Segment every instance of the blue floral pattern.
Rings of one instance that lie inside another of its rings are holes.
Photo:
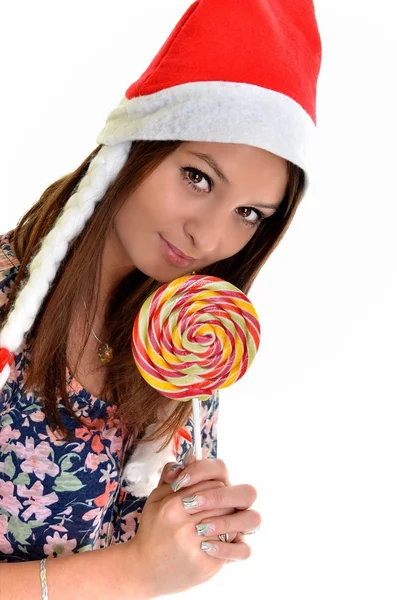
[[[140,516],[147,497],[137,498],[123,488],[121,475],[123,466],[133,451],[133,439],[114,415],[116,407],[94,396],[84,389],[67,369],[67,387],[72,407],[76,414],[82,417],[85,425],[95,425],[93,430],[80,426],[70,417],[59,396],[59,409],[62,420],[75,435],[75,441],[69,442],[57,438],[47,424],[40,396],[23,391],[29,354],[23,342],[11,368],[11,374],[0,395],[0,562],[14,562],[50,558],[97,549],[130,540],[138,531]],[[0,314],[7,301],[19,268],[19,262],[10,245],[12,230],[0,236]],[[217,458],[217,430],[219,398],[217,393],[202,405],[201,420],[203,458]],[[178,437],[175,460],[181,461],[192,445],[193,423],[190,417]]]

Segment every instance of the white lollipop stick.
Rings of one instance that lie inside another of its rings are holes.
[[[201,430],[200,407],[200,402],[198,398],[192,398],[193,410],[193,414],[194,436],[194,446],[195,450],[196,460],[202,460],[201,434]]]

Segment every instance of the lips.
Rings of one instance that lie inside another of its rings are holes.
[[[193,257],[189,257],[183,253],[177,248],[171,244],[164,238],[159,234],[161,246],[162,251],[164,256],[168,262],[175,266],[184,267],[190,266],[195,260]]]
[[[193,257],[186,255],[180,250],[169,242],[163,238],[173,251],[183,258],[190,261],[195,260],[194,257]]]

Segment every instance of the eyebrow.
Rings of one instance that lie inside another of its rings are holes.
[[[227,178],[214,158],[210,155],[206,153],[202,153],[198,152],[188,151],[188,153],[194,155],[199,158],[205,161],[216,173],[223,183],[230,184],[230,182]],[[250,203],[251,206],[270,209],[276,209],[280,206],[277,204],[268,204],[258,203],[254,204]]]

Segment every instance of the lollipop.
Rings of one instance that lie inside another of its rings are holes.
[[[217,277],[201,275],[181,277],[161,287],[144,302],[134,322],[131,341],[133,356],[138,369],[145,380],[164,396],[184,402],[192,400],[193,404],[194,438],[195,452],[197,460],[202,458],[199,403],[211,397],[215,390],[228,387],[242,377],[252,363],[259,346],[260,336],[260,327],[256,311],[246,295],[235,286]]]

